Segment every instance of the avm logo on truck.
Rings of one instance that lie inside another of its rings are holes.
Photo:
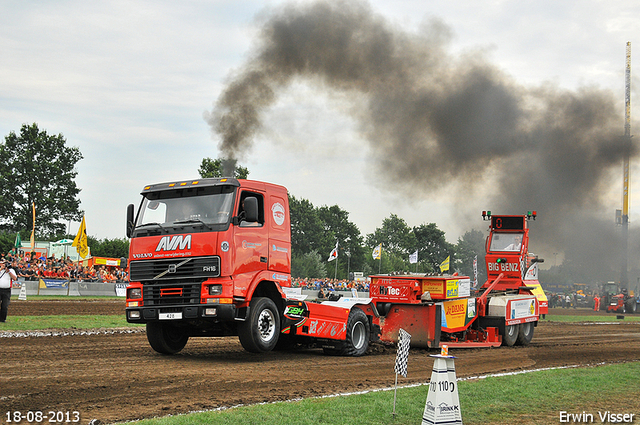
[[[185,236],[181,235],[171,236],[166,236],[162,237],[156,248],[155,252],[164,251],[173,251],[179,249],[191,249],[191,235],[187,235]]]

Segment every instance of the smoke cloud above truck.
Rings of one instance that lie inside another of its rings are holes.
[[[536,87],[525,87],[493,65],[481,51],[453,54],[450,45],[453,31],[435,17],[424,24],[419,31],[408,31],[378,14],[364,1],[320,1],[294,3],[267,10],[259,19],[259,36],[241,69],[233,70],[212,111],[206,114],[223,157],[242,159],[250,152],[256,135],[261,131],[263,115],[292,83],[302,81],[332,93],[338,93],[352,105],[348,110],[369,147],[371,168],[383,170],[386,178],[371,184],[384,185],[391,181],[399,182],[388,189],[405,191],[411,197],[424,199],[448,197],[476,212],[478,208],[493,209],[495,213],[518,214],[537,208],[541,224],[537,230],[545,246],[557,250],[572,246],[586,251],[583,242],[568,236],[583,233],[584,226],[602,228],[601,240],[615,241],[614,226],[603,225],[602,212],[610,210],[611,223],[617,204],[610,205],[612,189],[621,190],[622,161],[625,154],[635,155],[636,151],[623,138],[623,113],[617,102],[622,96],[590,85],[573,91],[546,84]],[[599,257],[608,263],[616,254],[609,244],[607,249],[597,248]]]

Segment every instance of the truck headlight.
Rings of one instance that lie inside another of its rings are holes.
[[[210,285],[209,288],[209,295],[213,296],[222,295],[222,285],[218,285]]]
[[[127,298],[130,299],[138,299],[142,298],[142,292],[141,288],[129,288]]]

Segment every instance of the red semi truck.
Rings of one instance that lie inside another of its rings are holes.
[[[467,276],[426,276],[422,275],[372,276],[369,298],[341,298],[336,301],[310,300],[291,287],[291,246],[288,195],[285,187],[257,181],[222,178],[163,183],[144,187],[140,206],[136,214],[134,204],[127,207],[127,236],[131,238],[129,259],[130,277],[126,298],[126,317],[128,322],[146,324],[148,342],[157,353],[172,354],[179,352],[191,337],[237,335],[244,348],[251,352],[263,352],[299,344],[317,344],[330,354],[358,356],[364,354],[372,341],[397,343],[399,329],[403,328],[412,334],[412,345],[435,349],[443,342],[453,347],[468,347],[529,344],[539,316],[539,301],[524,281],[528,239],[527,216],[493,216],[487,246],[488,281],[474,294]],[[503,250],[496,241],[520,234],[526,242],[518,249]]]

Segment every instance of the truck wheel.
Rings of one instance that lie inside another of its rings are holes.
[[[504,328],[502,345],[512,346],[516,343],[519,333],[519,324],[513,325],[508,326],[505,324]]]
[[[238,333],[240,341],[244,349],[250,352],[257,353],[267,352],[273,350],[278,341],[280,329],[280,316],[277,308],[275,304],[271,299],[263,297],[253,298],[250,304],[250,310],[249,317],[245,321],[240,323],[238,329]]]
[[[361,356],[365,354],[369,346],[370,332],[370,328],[369,321],[366,314],[360,308],[353,308],[350,313],[348,318],[346,332],[346,340],[336,348],[324,348],[324,352],[331,355],[354,356]]]
[[[148,342],[155,351],[162,354],[169,354],[169,355],[177,353],[183,349],[188,341],[189,337],[183,330],[169,323],[151,322],[146,324],[146,331]]]
[[[524,323],[519,325],[520,328],[518,333],[517,344],[524,346],[528,346],[532,339],[534,331],[534,325],[532,321],[528,323]]]

